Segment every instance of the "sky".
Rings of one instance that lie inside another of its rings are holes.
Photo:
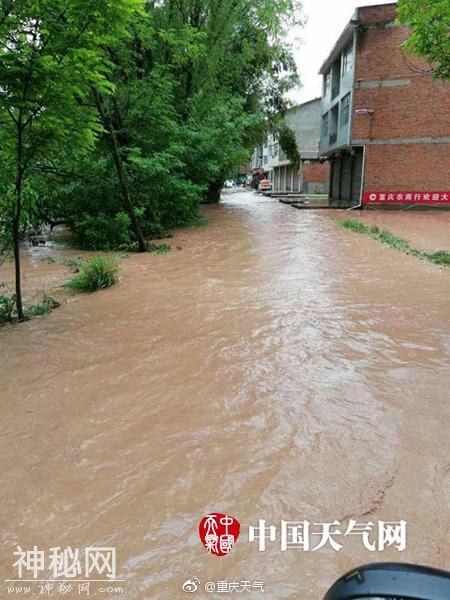
[[[303,12],[306,22],[304,26],[290,35],[289,40],[294,46],[294,53],[302,85],[300,89],[294,90],[288,95],[290,99],[299,103],[307,101],[321,95],[322,82],[318,72],[322,64],[327,57],[341,33],[353,15],[357,6],[363,6],[381,4],[387,4],[391,1],[379,0],[303,0]]]

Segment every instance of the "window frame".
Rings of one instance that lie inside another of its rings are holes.
[[[328,136],[329,130],[329,124],[330,114],[328,110],[323,116],[322,114],[321,133],[322,137],[325,138]]]
[[[341,101],[340,116],[339,115],[340,121],[339,126],[342,127],[347,126],[350,121],[351,94],[351,91],[343,97]]]
[[[353,68],[354,60],[353,62],[354,57],[354,53],[353,40],[345,49],[342,56],[342,76],[344,76],[351,72]]]
[[[324,97],[327,97],[331,91],[331,85],[332,75],[331,70],[325,75],[324,76],[324,80],[323,87]]]

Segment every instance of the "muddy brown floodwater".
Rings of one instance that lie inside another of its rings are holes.
[[[13,550],[24,548],[111,546],[117,549],[117,569],[124,591],[103,597],[135,600],[191,597],[180,590],[184,580],[219,581],[261,580],[266,585],[264,595],[252,591],[252,598],[319,600],[335,578],[360,563],[397,559],[449,569],[450,437],[450,326],[450,273],[337,226],[326,211],[300,211],[245,193],[226,196],[223,204],[206,210],[210,226],[178,233],[172,243],[183,248],[166,256],[135,256],[121,262],[121,281],[116,287],[69,302],[50,315],[0,331],[1,465],[1,580],[15,577]],[[348,536],[340,553],[326,547],[314,553],[293,549],[281,552],[279,542],[271,542],[264,553],[248,540],[248,525],[261,519],[279,526],[281,520],[327,522],[408,521],[407,551],[368,552],[358,536]],[[224,559],[209,555],[201,545],[196,530],[202,516],[213,511],[231,514],[241,521],[242,533],[234,551]],[[421,229],[422,214],[403,214],[402,235]],[[193,598],[220,598],[221,594],[196,593]],[[450,221],[443,215],[439,235]]]

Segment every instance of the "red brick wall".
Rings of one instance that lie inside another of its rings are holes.
[[[353,115],[352,135],[353,139],[429,136],[450,135],[450,85],[434,81],[429,73],[429,66],[400,49],[401,42],[407,37],[408,29],[397,27],[387,27],[370,29],[358,37],[354,100],[354,110],[365,108],[375,110],[373,116],[365,115]],[[360,82],[387,80],[410,80],[408,87],[396,87],[369,89],[357,89]]]
[[[360,19],[368,28],[358,34],[353,111],[361,109],[372,109],[374,114],[357,115],[353,112],[352,127],[352,138],[354,142],[361,140],[366,144],[366,171],[364,187],[366,191],[391,191],[412,190],[416,191],[445,190],[450,189],[450,143],[437,143],[433,138],[450,136],[450,84],[438,83],[432,79],[429,65],[402,50],[401,45],[408,35],[408,29],[394,25],[396,6],[367,7],[360,12]],[[366,89],[357,87],[365,82],[375,82],[398,79],[411,81],[406,87],[381,87]],[[397,143],[371,144],[372,141],[411,139],[424,137],[431,138],[429,143]]]
[[[356,89],[354,96],[354,110],[363,109],[371,109],[375,111],[373,115],[353,115],[352,140],[364,139],[371,140],[398,138],[433,137],[450,136],[450,86],[429,81],[421,76],[413,76],[408,87],[381,89]]]
[[[397,12],[395,3],[385,5],[364,7],[360,10],[359,17],[361,21],[364,25],[369,25],[375,23],[377,24],[382,23],[387,23],[391,22],[395,20]]]
[[[386,145],[367,145],[366,150],[365,191],[447,191],[450,187],[450,143],[446,144],[420,144]]]
[[[329,182],[330,170],[329,162],[322,163],[318,162],[303,163],[303,177],[307,180],[311,182],[318,183],[325,183]]]

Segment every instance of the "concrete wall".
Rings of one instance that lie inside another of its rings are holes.
[[[286,113],[285,120],[286,124],[295,134],[298,148],[302,159],[312,159],[318,157],[320,135],[321,113],[321,100],[318,98],[291,109]]]

